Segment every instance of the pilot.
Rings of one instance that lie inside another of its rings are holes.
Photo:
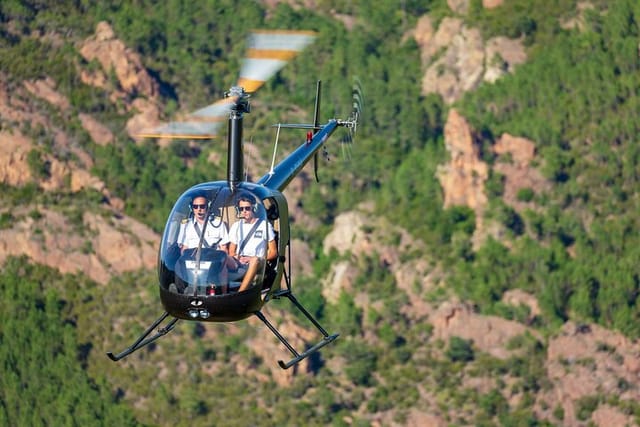
[[[230,242],[229,247],[229,254],[237,260],[239,269],[246,269],[244,276],[239,289],[240,292],[248,288],[256,275],[262,259],[272,260],[277,257],[277,247],[275,241],[275,235],[273,227],[269,222],[256,216],[257,206],[255,200],[250,196],[244,195],[239,198],[236,206],[240,220],[234,223],[231,227],[229,235]]]
[[[214,217],[209,210],[209,203],[205,197],[200,195],[193,198],[191,208],[193,215],[182,220],[177,241],[182,253],[187,249],[195,248],[199,245],[203,231],[204,237],[201,247],[217,249],[228,253],[229,236],[226,225],[221,218]],[[204,223],[208,216],[208,222]]]

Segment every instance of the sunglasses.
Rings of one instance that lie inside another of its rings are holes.
[[[251,211],[252,209],[252,207],[250,206],[239,206],[238,209],[238,211],[242,212],[243,211]]]
[[[207,205],[205,204],[194,204],[191,206],[195,209],[206,209]]]

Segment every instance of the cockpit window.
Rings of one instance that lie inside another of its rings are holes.
[[[232,193],[226,184],[215,183],[206,186],[200,185],[184,193],[174,206],[165,228],[160,251],[160,285],[171,292],[186,295],[218,295],[245,290],[263,282],[266,261],[275,256],[275,232],[267,216],[267,210],[258,196],[249,191],[243,190]]]

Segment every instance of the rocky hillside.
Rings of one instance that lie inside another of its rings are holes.
[[[362,289],[361,278],[370,262],[391,276],[403,303],[400,309],[403,330],[416,331],[409,358],[415,366],[417,397],[404,407],[371,407],[366,398],[349,409],[350,414],[340,420],[348,425],[361,418],[373,425],[441,426],[470,424],[473,404],[488,406],[495,414],[502,403],[513,410],[530,407],[536,418],[559,426],[612,426],[637,425],[638,415],[631,403],[640,401],[640,344],[594,324],[568,321],[546,336],[536,326],[541,310],[534,294],[511,289],[502,296],[504,306],[527,314],[516,319],[480,314],[474,305],[457,297],[449,290],[447,266],[424,255],[427,244],[392,222],[392,214],[381,218],[367,202],[356,209],[337,215],[322,242],[324,254],[338,254],[322,281],[322,298],[337,307],[343,293],[351,296],[363,319],[372,319],[384,312],[386,301]],[[0,207],[0,264],[10,256],[23,256],[66,273],[82,273],[103,286],[124,273],[154,270],[159,234],[123,212],[128,201],[119,197],[91,171],[96,160],[92,153],[66,133],[51,116],[77,122],[95,145],[115,144],[118,132],[88,112],[72,113],[69,100],[56,89],[59,83],[49,77],[18,82],[0,72],[0,182],[9,190],[35,184],[39,192],[60,197],[98,194],[98,208],[33,204]],[[492,173],[503,177],[502,201],[519,213],[537,207],[517,196],[523,188],[540,195],[554,186],[540,171],[545,160],[537,150],[540,142],[504,132],[491,147],[495,162],[487,162],[479,133],[454,105],[467,93],[515,72],[528,60],[523,40],[496,36],[485,40],[479,30],[464,23],[471,1],[447,0],[450,16],[437,20],[429,14],[420,17],[406,37],[412,37],[420,48],[422,69],[422,93],[439,95],[448,107],[443,132],[448,158],[436,171],[443,195],[443,208],[462,205],[474,211],[473,250],[480,249],[488,239],[505,240],[505,226],[484,216],[489,204],[486,185]],[[131,138],[135,131],[158,123],[161,113],[160,82],[144,67],[145,60],[124,43],[108,22],[100,22],[91,36],[76,43],[77,52],[87,63],[75,64],[84,84],[104,90],[121,117],[126,117],[125,133]],[[297,377],[317,375],[317,362],[307,360],[295,370],[282,372],[270,361],[283,349],[258,334],[242,344],[252,350],[253,360],[235,354],[227,365],[212,360],[203,370],[210,380],[228,369],[241,376],[294,391]],[[339,396],[358,394],[380,400],[373,381],[365,381],[361,391],[352,391],[345,357],[328,351],[322,354]],[[456,383],[447,385],[465,393],[464,407],[455,407],[455,397],[443,389],[432,370],[457,357],[445,350],[453,340],[471,353],[466,365],[447,366]],[[300,200],[313,183],[304,172],[288,189],[294,223],[319,229],[318,220],[306,214]],[[287,312],[277,309],[281,329],[299,347],[314,342],[314,335]],[[293,275],[311,276],[315,250],[306,241],[295,239]],[[126,398],[146,422],[162,423],[141,390],[128,390]],[[384,346],[375,330],[382,328],[385,321],[379,319],[371,330],[361,330],[363,341],[374,346]],[[514,364],[534,366],[535,381],[529,383]],[[502,8],[503,1],[482,0],[485,9]],[[200,337],[214,342],[217,333],[207,330]],[[126,320],[116,319],[114,333],[120,333]],[[50,139],[50,150],[42,150],[43,134]],[[383,385],[392,381],[379,374],[374,380]],[[189,368],[184,361],[176,370],[188,374]],[[255,369],[255,360],[264,361],[266,368]],[[161,369],[171,379],[168,367]],[[530,355],[535,362],[523,362]]]
[[[62,212],[42,211],[38,205],[3,211],[13,219],[0,233],[0,261],[11,255],[26,255],[35,261],[58,269],[62,272],[83,272],[100,283],[106,283],[112,275],[140,269],[150,269],[155,265],[158,235],[142,224],[121,214],[125,202],[113,196],[106,185],[90,173],[93,162],[91,155],[78,146],[47,117],[46,108],[53,108],[62,116],[69,111],[69,100],[56,91],[56,82],[49,78],[32,81],[23,81],[21,86],[12,87],[0,75],[0,111],[3,120],[14,124],[0,131],[0,176],[4,184],[11,186],[23,186],[34,181],[42,191],[76,193],[90,188],[105,197],[102,212],[84,212],[74,219]],[[149,124],[148,117],[157,121],[157,112],[146,99],[153,99],[155,83],[143,69],[138,56],[126,50],[124,44],[116,39],[108,23],[98,25],[95,36],[83,42],[78,51],[88,60],[96,60],[104,67],[90,75],[80,73],[87,83],[101,87],[107,85],[107,74],[113,70],[118,78],[118,90],[112,91],[112,101],[116,102],[138,92],[145,97],[124,104],[126,109],[138,112],[130,119],[128,127],[135,129]],[[53,136],[54,151],[44,155],[43,163],[47,165],[47,174],[34,176],[34,169],[29,162],[29,156],[40,143],[19,131],[26,126],[32,128],[40,126]],[[90,114],[80,113],[77,119],[94,142],[102,145],[112,143],[114,136],[107,126],[94,119]],[[36,107],[43,101],[46,105],[45,109]],[[68,159],[60,158],[70,152]]]

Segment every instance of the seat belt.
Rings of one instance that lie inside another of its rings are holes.
[[[259,226],[258,225],[263,221],[259,218],[250,230],[246,237],[244,238],[243,239],[239,247],[237,256],[241,256],[244,248],[247,242],[251,237],[257,228]],[[243,222],[244,224],[244,219]]]
[[[218,239],[214,244],[210,246],[206,240],[202,235],[202,231],[201,231],[197,222],[198,221],[194,221],[193,225],[196,232],[198,236],[203,243],[203,247],[207,248],[211,247],[216,248],[218,244],[222,239],[223,238],[218,238]]]

